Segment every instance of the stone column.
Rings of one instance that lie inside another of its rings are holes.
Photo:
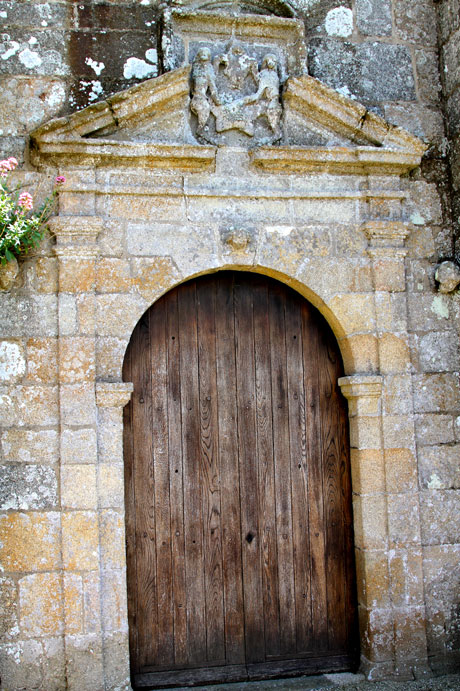
[[[52,219],[51,228],[57,239],[59,294],[58,299],[59,338],[58,355],[60,423],[60,478],[62,521],[62,541],[64,621],[66,659],[66,677],[69,690],[88,688],[104,688],[101,630],[101,615],[99,561],[99,524],[97,482],[97,461],[95,383],[95,265],[97,253],[96,238],[102,227],[102,219],[92,216],[63,216]]]
[[[373,679],[378,675],[385,676],[393,673],[394,650],[393,625],[389,588],[387,508],[383,443],[382,416],[382,377],[374,375],[357,375],[339,378],[339,382],[343,395],[348,399],[349,413],[356,565],[357,573],[357,587],[361,648],[361,670]]]
[[[133,388],[133,384],[121,382],[112,383],[98,382],[96,386],[98,449],[99,458],[97,480],[100,539],[100,564],[102,631],[105,689],[130,690],[129,652],[127,606],[124,493],[123,436],[123,407],[129,402]]]

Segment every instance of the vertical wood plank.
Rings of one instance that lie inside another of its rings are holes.
[[[255,408],[255,378],[253,308],[252,292],[249,288],[250,282],[242,276],[236,276],[234,288],[237,390],[238,410],[238,446],[240,473],[241,520],[245,629],[246,662],[254,662],[263,660],[265,655],[261,573],[259,545],[260,535],[258,509],[258,482]]]
[[[272,388],[273,444],[275,467],[276,516],[279,585],[280,635],[281,654],[285,654],[296,649],[295,637],[296,633],[295,620],[294,573],[292,531],[291,483],[288,391],[285,335],[285,289],[273,283],[269,291],[271,366]]]
[[[327,650],[327,619],[324,614],[327,610],[325,553],[322,455],[321,436],[321,412],[319,382],[319,350],[317,327],[313,309],[305,302],[302,306],[302,336],[304,356],[304,376],[305,388],[308,472],[307,473],[307,488],[309,519],[309,544],[311,583],[312,631],[316,651]]]
[[[327,595],[328,645],[331,650],[343,645],[344,607],[344,592],[345,574],[343,570],[343,534],[342,523],[338,436],[338,413],[335,386],[335,351],[329,347],[323,330],[319,338],[321,356],[319,370],[320,396],[323,403],[321,414],[321,440],[323,455],[323,483],[326,553]]]
[[[289,428],[291,460],[291,483],[294,555],[296,630],[296,648],[298,652],[307,652],[312,646],[311,600],[308,510],[308,482],[307,478],[308,468],[305,393],[304,384],[302,326],[301,301],[300,296],[294,296],[286,302],[286,342],[289,418]]]
[[[187,641],[187,604],[185,560],[184,511],[184,495],[182,449],[181,398],[180,354],[180,339],[181,335],[178,320],[178,290],[167,294],[166,320],[167,324],[166,331],[168,374],[167,399],[168,413],[168,432],[171,526],[171,557],[174,623],[174,662],[176,666],[184,666],[188,660]]]
[[[241,550],[241,529],[237,421],[237,404],[234,313],[233,306],[233,274],[225,273],[218,282],[216,288],[216,341],[219,449],[219,461],[221,481],[221,499],[223,526],[222,538],[225,615],[225,635],[226,659],[229,664],[243,663],[245,659],[243,593]]]
[[[134,466],[134,489],[136,509],[136,548],[138,603],[137,611],[138,641],[138,658],[140,667],[154,660],[157,664],[158,656],[158,615],[156,569],[156,535],[154,499],[155,495],[153,460],[152,425],[151,355],[149,326],[150,311],[145,314],[140,323],[132,354],[137,371],[137,388],[133,394],[133,423],[135,461]]]
[[[197,306],[199,369],[200,447],[201,476],[203,480],[202,495],[203,540],[207,645],[207,661],[215,663],[225,661],[223,598],[222,557],[220,477],[218,462],[218,447],[219,443],[218,426],[216,368],[215,290],[215,279],[197,281]]]
[[[270,329],[268,299],[268,287],[265,279],[254,281],[253,291],[254,299],[254,335],[257,438],[257,454],[258,468],[260,545],[262,568],[264,622],[265,636],[265,652],[267,657],[280,655],[280,627],[277,543],[276,536],[276,514],[273,442],[272,407],[270,342],[267,337]]]
[[[178,293],[179,301],[179,326],[181,334],[180,356],[183,469],[184,475],[184,510],[187,606],[187,638],[188,658],[191,663],[205,662],[207,658],[205,613],[205,596],[202,533],[202,500],[201,489],[203,480],[200,467],[199,389],[197,329],[196,318],[196,299],[195,282],[183,285]]]
[[[138,591],[137,587],[136,554],[135,510],[134,477],[134,445],[133,422],[133,404],[132,399],[123,410],[123,433],[125,500],[125,532],[127,567],[127,594],[130,656],[133,672],[139,672],[138,660],[137,611],[137,601]],[[138,328],[134,332],[126,353],[123,365],[123,381],[130,382],[136,381],[138,377],[134,375],[132,365],[133,341],[137,338]]]
[[[155,504],[155,510],[157,585],[157,593],[158,621],[162,623],[158,628],[158,663],[168,667],[174,664],[174,644],[172,578],[171,556],[169,474],[167,375],[166,318],[167,300],[163,299],[150,313],[150,330],[152,409],[151,433],[152,437]]]

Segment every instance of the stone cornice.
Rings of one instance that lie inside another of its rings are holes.
[[[370,111],[363,105],[342,95],[313,77],[303,75],[288,79],[285,86],[283,97],[286,108],[291,108],[327,129],[358,144],[367,145],[371,144],[377,147],[391,150],[395,149],[407,152],[420,159],[427,147],[420,139],[400,128],[390,124],[380,117]]]
[[[250,154],[251,160],[254,165],[271,173],[280,172],[303,174],[318,172],[334,174],[391,174],[402,175],[416,168],[420,163],[420,155],[409,151],[395,150],[366,146],[359,146],[355,148],[341,147],[305,147],[281,146],[279,147],[263,147],[253,150]]]
[[[215,147],[209,147],[198,145],[176,144],[157,144],[97,139],[79,139],[68,141],[44,142],[40,144],[39,155],[40,159],[48,162],[71,167],[87,166],[116,165],[120,167],[169,168],[190,171],[200,171],[215,167]]]

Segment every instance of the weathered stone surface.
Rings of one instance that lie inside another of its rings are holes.
[[[111,463],[100,465],[98,470],[99,492],[99,496],[100,506],[104,508],[121,508],[123,504],[123,490],[124,486],[123,465]]]
[[[0,337],[5,338],[38,337],[55,336],[57,332],[57,301],[54,295],[34,295],[18,297],[0,292],[0,310],[2,317],[0,324]]]
[[[62,421],[67,425],[77,425],[82,426],[95,424],[95,412],[94,385],[87,383],[79,384],[66,384],[62,385],[60,393],[61,411]]]
[[[381,493],[385,491],[385,469],[383,456],[383,452],[379,449],[368,449],[362,450],[351,448],[351,461],[353,492],[362,495],[368,494]]]
[[[121,375],[123,360],[129,338],[103,337],[96,338],[96,367],[97,365],[96,375],[98,379],[108,381],[116,381],[121,379]]]
[[[417,440],[420,445],[434,445],[446,443],[450,443],[455,441],[454,428],[454,421],[452,415],[429,414],[427,413],[422,415],[417,415],[415,419],[416,423],[416,432]]]
[[[0,609],[2,613],[0,620],[0,639],[2,642],[17,637],[19,633],[18,620],[18,596],[16,583],[13,579],[2,576],[0,578]]]
[[[423,372],[432,372],[457,371],[460,364],[458,338],[455,333],[449,332],[441,333],[431,332],[419,339],[418,347],[419,364]]]
[[[21,633],[27,637],[50,635],[59,635],[63,630],[61,580],[58,573],[42,573],[25,576],[19,580],[20,624]]]
[[[61,464],[82,464],[84,463],[95,464],[97,460],[97,446],[96,433],[94,429],[81,429],[77,430],[64,430],[61,434]]]
[[[433,50],[430,51],[425,48],[415,51],[418,90],[422,101],[436,105],[439,104],[441,95],[441,85],[439,73],[439,68],[437,52]]]
[[[10,383],[21,380],[25,373],[26,369],[26,361],[24,355],[24,350],[20,342],[10,341],[4,341],[0,342],[0,383]]]
[[[73,383],[89,381],[93,380],[95,371],[95,348],[94,339],[78,337],[80,338],[62,338],[60,344],[60,381],[66,383]]]
[[[391,0],[357,0],[356,6],[357,20],[357,26],[360,33],[369,36],[376,36],[391,35],[392,29],[392,23]]]
[[[103,673],[102,647],[99,635],[94,634],[66,635],[66,647],[68,663],[67,666],[67,682],[69,691],[78,691],[82,689],[91,689],[104,688]]]
[[[374,496],[354,497],[353,502],[353,508],[355,519],[354,525],[355,529],[355,546],[361,549],[385,549],[387,542],[386,529],[382,530],[382,526],[387,524],[387,517],[386,497],[381,496]]]
[[[125,532],[124,519],[123,513],[111,510],[105,510],[101,512],[100,534],[101,546],[101,556],[105,569],[119,569],[124,567],[125,563],[125,545],[124,536]]]
[[[35,382],[50,383],[56,382],[58,370],[57,364],[58,354],[58,344],[57,339],[53,338],[42,339],[36,338],[27,340],[27,371],[28,379]]]
[[[390,104],[385,106],[384,110],[386,119],[391,123],[403,128],[409,131],[429,144],[435,144],[442,147],[445,134],[444,120],[442,114],[438,108],[411,103],[403,105]]]
[[[414,388],[414,404],[415,412],[442,412],[451,410],[453,411],[457,410],[460,400],[460,385],[458,374],[454,373],[447,374],[430,374],[416,375],[413,380]]]
[[[66,60],[66,41],[64,32],[55,28],[52,30],[45,28],[41,25],[41,30],[33,32],[32,38],[30,32],[21,28],[10,28],[7,33],[2,34],[2,41],[0,45],[0,53],[2,57],[2,63],[0,67],[0,74],[9,75],[27,75],[50,76],[57,77],[69,75],[69,67]],[[36,39],[30,44],[30,38]]]
[[[376,103],[380,101],[393,100],[411,101],[415,99],[414,80],[409,49],[403,46],[372,42],[360,44],[343,43],[332,39],[313,39],[309,45],[309,57],[308,62],[310,74],[346,95],[354,97],[367,103]],[[398,69],[394,70],[394,65],[398,65]]]
[[[66,101],[66,85],[63,80],[40,78],[35,77],[27,78],[18,75],[17,77],[0,79],[0,89],[2,93],[2,102],[0,106],[0,129],[4,135],[14,135],[27,134],[34,127],[56,115],[64,105]],[[30,53],[34,50],[29,48]]]
[[[460,489],[460,465],[458,462],[460,451],[460,447],[457,443],[453,445],[443,445],[420,448],[418,451],[419,466],[419,479],[421,487],[425,489]]]
[[[2,544],[0,550],[0,556],[4,569],[8,571],[47,571],[58,568],[60,564],[60,547],[59,533],[60,517],[58,512],[19,513],[13,513],[3,514],[0,518],[0,540]]]
[[[94,465],[88,464],[77,465],[71,464],[61,468],[61,500],[63,508],[86,509],[97,509],[96,469]]]
[[[0,509],[35,510],[56,508],[58,501],[56,472],[53,467],[42,465],[22,465],[11,464],[1,467],[0,486]]]
[[[391,584],[391,595],[393,604],[397,607],[418,606],[423,605],[423,589],[422,552],[421,548],[414,548],[410,550],[393,550],[390,552],[389,565]]]
[[[387,552],[383,550],[373,551],[359,549],[356,552],[356,573],[359,596],[358,600],[359,604],[367,608],[382,607],[388,606],[390,602],[388,560]]]
[[[420,544],[419,513],[419,509],[418,498],[416,494],[404,494],[398,495],[394,494],[388,496],[388,522],[389,542],[391,547],[397,547]]]
[[[436,17],[434,5],[430,0],[417,0],[417,3],[410,0],[394,0],[394,12],[396,32],[399,38],[405,41],[427,45],[436,45]]]
[[[427,545],[446,544],[456,544],[458,541],[458,537],[460,525],[460,500],[459,493],[454,490],[426,490],[421,492],[420,496],[420,500],[422,539],[423,544]]]
[[[431,653],[443,652],[456,649],[458,633],[458,609],[457,605],[458,591],[458,580],[460,576],[460,549],[458,545],[444,545],[440,546],[431,546],[424,549],[423,567],[424,571],[424,584],[426,596],[428,617],[428,638]]]
[[[18,424],[21,426],[26,425],[49,426],[56,425],[58,420],[58,391],[56,386],[49,386],[33,385],[31,386],[23,386],[17,388],[17,408]]]
[[[65,568],[72,571],[83,570],[92,570],[97,569],[98,565],[99,548],[98,543],[98,526],[97,513],[89,511],[74,511],[62,513],[63,564]]]
[[[409,449],[405,448],[386,448],[384,451],[386,487],[386,491],[395,493],[414,492],[417,490],[417,468],[413,452]]]
[[[56,431],[52,430],[47,430],[37,431],[17,429],[10,429],[4,431],[1,437],[1,445],[4,461],[14,463],[35,463],[46,464],[58,462],[58,435]]]
[[[0,669],[2,684],[5,689],[33,689],[39,687],[42,680],[43,649],[40,641],[34,640],[25,640],[6,643],[0,647]]]
[[[97,428],[98,442],[98,449],[100,456],[100,461],[104,463],[113,463],[122,458],[122,410],[119,408],[98,408],[98,424]]]
[[[97,296],[97,315],[96,319],[97,333],[100,336],[115,336],[117,337],[130,336],[135,325],[149,305],[144,299],[136,295],[126,295],[109,294]],[[159,297],[160,291],[155,295]]]
[[[460,269],[458,265],[451,261],[444,261],[436,268],[435,275],[435,279],[439,284],[439,292],[446,294],[455,290],[460,282]]]

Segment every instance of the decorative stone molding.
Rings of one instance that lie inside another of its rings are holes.
[[[237,251],[243,251],[247,249],[250,244],[251,238],[250,234],[246,231],[242,229],[234,229],[236,230],[231,230],[225,238],[225,242],[232,250]]]
[[[250,153],[254,165],[270,173],[285,172],[303,174],[319,172],[334,174],[393,174],[400,175],[405,174],[417,167],[420,163],[420,156],[416,153],[394,150],[387,150],[362,146],[354,148],[335,147],[337,148],[280,146],[281,147],[261,147]]]
[[[377,220],[367,221],[363,224],[362,228],[368,239],[371,247],[368,251],[374,250],[387,247],[398,248],[402,248],[411,231],[412,227],[410,223],[398,221]]]
[[[99,233],[102,229],[104,223],[103,219],[97,216],[58,216],[50,219],[48,225],[51,231],[57,238],[59,243],[66,244],[77,244],[78,242],[93,243],[95,242]]]
[[[339,378],[338,383],[341,388],[342,393],[349,402],[349,414],[351,418],[360,415],[377,415],[379,411],[379,405],[382,392],[383,382],[383,377],[378,375],[354,375]]]
[[[349,400],[358,397],[380,397],[382,392],[383,377],[378,375],[353,375],[339,378],[338,383],[341,388],[342,394]]]
[[[129,403],[133,390],[133,384],[124,382],[100,382],[96,384],[96,406],[105,408],[112,407],[123,407]]]

